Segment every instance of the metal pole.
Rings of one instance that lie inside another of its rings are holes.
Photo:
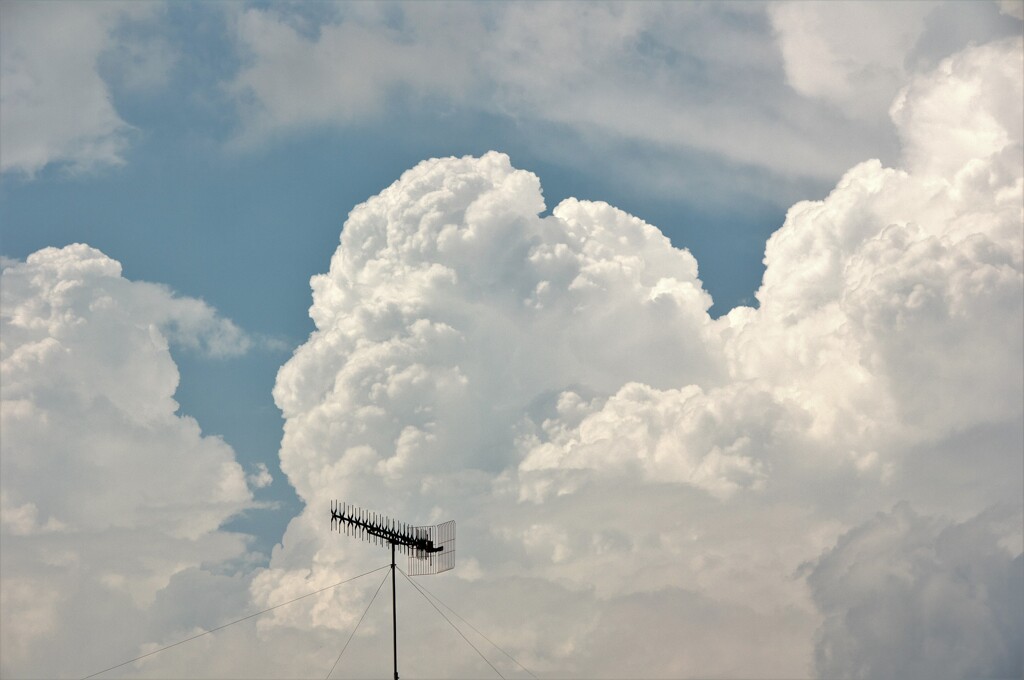
[[[395,578],[395,544],[391,542],[392,560],[391,566],[392,584],[393,608],[393,642],[394,664],[394,680],[399,680],[397,665],[397,618],[396,601]]]

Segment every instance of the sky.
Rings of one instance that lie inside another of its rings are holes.
[[[385,550],[330,531],[330,501],[337,499],[414,524],[458,523],[455,570],[415,579],[467,622],[462,637],[398,574],[399,673],[405,677],[652,678],[1021,678],[1024,660],[1024,2],[997,2],[490,3],[4,2],[0,7],[0,426],[0,676],[15,678],[80,678],[318,590],[325,591],[103,673],[103,678],[354,678],[391,674],[391,609],[379,589],[384,570],[329,588],[389,563]]]

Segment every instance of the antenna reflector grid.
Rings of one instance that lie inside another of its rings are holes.
[[[435,549],[430,551],[414,548],[410,549],[408,561],[408,572],[410,576],[423,575],[432,575],[453,569],[455,565],[455,545],[456,533],[455,520],[438,525],[418,527],[411,527],[417,538],[431,542]]]

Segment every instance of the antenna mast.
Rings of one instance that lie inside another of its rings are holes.
[[[439,525],[427,526],[413,526],[347,504],[331,501],[331,529],[380,545],[391,545],[391,555],[394,680],[399,680],[397,664],[397,621],[395,571],[396,564],[395,560],[396,548],[403,551],[409,556],[409,575],[427,575],[440,573],[455,568],[455,521],[449,521]]]

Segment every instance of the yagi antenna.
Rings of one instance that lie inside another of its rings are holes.
[[[455,568],[455,521],[449,521],[439,525],[427,526],[412,526],[347,504],[332,501],[331,512],[331,529],[380,545],[390,545],[409,556],[409,575],[428,575],[440,573]]]
[[[391,571],[392,578],[394,679],[399,680],[397,665],[397,622],[395,576],[395,559],[396,549],[408,555],[409,575],[432,575],[453,569],[455,565],[455,521],[429,526],[414,526],[334,500],[331,504],[331,528],[347,535],[354,536],[378,545],[390,545],[392,554]]]

